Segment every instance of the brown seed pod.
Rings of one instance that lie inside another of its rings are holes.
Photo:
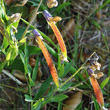
[[[56,0],[47,0],[47,6],[50,8],[57,7],[58,5],[58,1]]]
[[[34,68],[34,67],[36,63],[36,59],[35,61],[34,56],[31,56],[29,59],[29,63],[32,68]]]
[[[57,23],[57,22],[62,20],[62,18],[58,16],[54,17],[49,18],[49,20]]]

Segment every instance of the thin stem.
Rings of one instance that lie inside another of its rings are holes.
[[[82,69],[84,68],[84,66],[87,62],[96,52],[93,52],[91,55],[80,68],[70,77],[63,83],[62,84],[59,88],[56,88],[53,92],[49,97],[49,98],[45,99],[45,101],[44,101],[42,106],[46,105],[45,104],[45,102],[46,104],[51,97],[53,97],[54,94],[60,89],[69,81]]]
[[[82,65],[78,70],[65,81],[59,88],[61,88],[69,81],[70,81],[82,68],[83,70]]]
[[[84,66],[87,62],[96,52],[93,52],[91,55],[80,68],[72,75],[58,88],[60,89],[61,88],[69,81],[82,69],[84,68]]]
[[[34,9],[32,16],[29,23],[22,36],[21,39],[24,38],[28,29],[31,25],[32,23],[35,19],[37,15],[38,10],[42,2],[42,0],[40,0],[40,2],[37,8]]]
[[[13,89],[17,91],[20,91],[24,93],[27,93],[27,91],[23,89],[18,88],[7,85],[3,84],[0,84],[0,86],[1,86]]]
[[[36,29],[37,29],[37,30],[41,35],[41,36],[47,40],[48,40],[49,44],[50,42],[57,50],[57,47],[55,43],[46,35],[42,32],[32,25],[30,25],[31,28]],[[22,18],[21,19],[25,24],[29,25],[29,23],[27,21]]]
[[[19,80],[15,78],[17,77],[15,77],[10,73],[7,71],[3,69],[2,72],[9,77],[18,84],[21,85],[25,85]]]

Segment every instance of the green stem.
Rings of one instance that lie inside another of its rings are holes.
[[[82,68],[83,70],[82,65],[78,70],[65,81],[59,88],[60,89],[61,88],[74,77]]]
[[[44,38],[57,49],[58,48],[54,42],[46,35],[44,33],[37,29],[37,30],[41,35],[43,38]],[[28,25],[29,23],[25,20],[22,18],[21,19],[24,23]],[[37,28],[32,25],[30,25],[31,28],[35,29]]]
[[[60,89],[61,88],[74,77],[80,70],[84,68],[84,66],[87,62],[96,52],[93,52],[91,55],[80,68],[71,76],[58,88]]]
[[[38,10],[42,2],[42,0],[40,0],[40,2],[37,8],[35,8],[31,17],[31,19],[28,25],[23,34],[21,38],[22,40],[24,38],[27,32],[27,31],[31,25],[32,23],[35,19],[37,15]]]
[[[87,62],[96,52],[93,52],[91,55],[80,68],[71,76],[63,83],[62,84],[59,88],[56,88],[53,92],[49,97],[50,98],[48,98],[43,102],[42,106],[44,106],[51,98],[51,96],[52,98],[54,94],[60,89],[69,81],[82,69],[84,68],[84,66]]]

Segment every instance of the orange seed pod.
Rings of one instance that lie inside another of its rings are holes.
[[[64,57],[63,61],[64,59],[64,61],[68,61],[67,58],[67,52],[66,47],[64,41],[60,32],[55,24],[56,22],[55,23],[56,18],[54,16],[54,20],[52,20],[53,18],[51,14],[46,10],[45,11],[44,9],[43,14],[48,23],[52,29],[57,39],[61,49],[61,52]],[[58,16],[57,18],[57,22],[59,20]]]
[[[41,38],[43,37],[39,34],[41,33],[38,33],[38,31],[34,29],[33,32],[34,35],[36,40],[40,47],[45,58],[48,65],[53,79],[57,87],[59,87],[59,82],[57,72],[55,66],[49,53],[43,42]]]

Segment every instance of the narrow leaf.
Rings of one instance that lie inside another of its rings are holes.
[[[43,96],[46,91],[47,90],[49,86],[51,81],[52,81],[51,76],[49,76],[47,80],[45,80],[41,86],[38,91],[35,95],[35,99],[34,97],[35,100]]]
[[[101,89],[102,89],[106,86],[109,81],[110,77],[107,77],[107,78],[103,80],[103,81],[100,85]]]
[[[25,95],[25,101],[30,102],[32,101],[32,97],[26,94]]]
[[[49,102],[58,102],[62,101],[67,98],[68,98],[68,96],[63,94],[59,94],[55,96],[50,99],[51,101]]]
[[[38,66],[39,60],[39,56],[37,56],[36,63],[33,71],[32,78],[33,81],[36,81],[37,75]]]

